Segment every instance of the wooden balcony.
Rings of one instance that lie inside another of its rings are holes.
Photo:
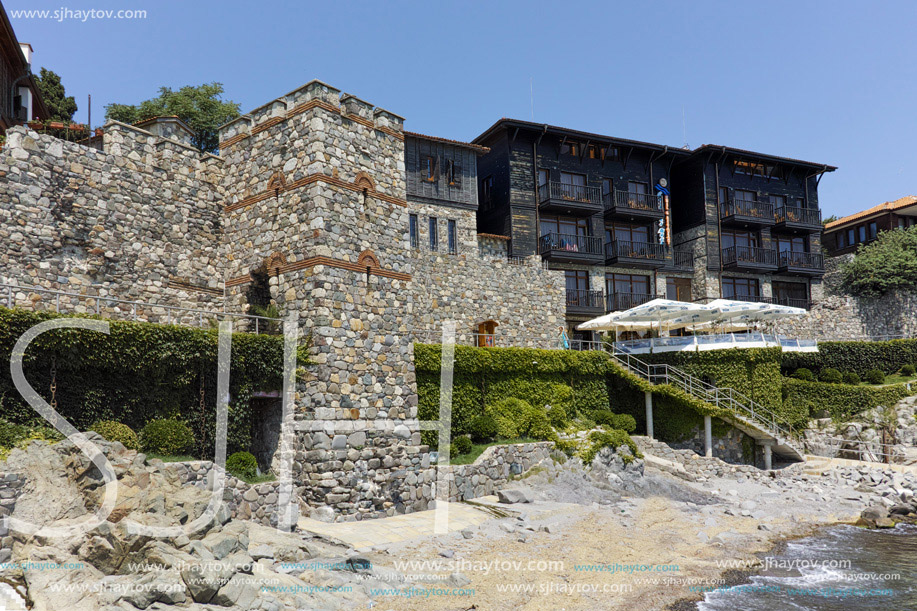
[[[603,263],[602,239],[598,237],[551,233],[541,236],[539,243],[539,252],[546,261],[566,263],[577,263],[589,265],[599,265]]]
[[[650,222],[662,219],[664,214],[661,196],[653,194],[641,194],[622,191],[615,191],[604,195],[604,203],[605,217],[610,220],[614,219],[638,222]]]
[[[775,225],[775,210],[772,204],[759,201],[748,201],[735,200],[720,205],[720,216],[723,224],[747,227],[766,227]]]
[[[685,250],[675,249],[673,252],[672,268],[680,270],[687,270],[689,271],[694,269],[694,257],[693,252]]]
[[[822,231],[823,227],[821,213],[818,209],[794,207],[781,206],[776,209],[775,218],[776,223],[774,228],[779,230],[809,233]]]
[[[539,209],[543,212],[554,213],[577,216],[590,216],[603,211],[603,207],[600,188],[590,186],[568,184],[554,181],[538,186],[537,192]]]
[[[605,265],[619,265],[652,269],[663,267],[666,263],[666,250],[664,245],[645,242],[633,242],[616,240],[605,244]]]
[[[778,267],[778,262],[776,249],[742,246],[733,246],[722,249],[722,265],[724,270],[733,271],[742,271],[754,273],[764,273],[776,271]]]
[[[605,306],[604,296],[600,290],[566,289],[566,310],[568,314],[598,315],[604,312]]]
[[[613,293],[608,296],[607,303],[607,312],[623,311],[650,301],[658,297],[654,294],[634,293]]]
[[[780,251],[778,259],[778,272],[788,274],[810,276],[820,276],[824,274],[824,259],[823,255],[819,253],[815,253],[791,251]]]

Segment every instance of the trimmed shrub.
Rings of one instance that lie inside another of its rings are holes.
[[[142,430],[140,436],[140,445],[144,452],[163,455],[182,455],[191,450],[194,445],[194,436],[189,426],[183,422],[175,419],[160,419],[149,422]]]
[[[562,407],[556,406],[552,406],[547,412],[548,419],[552,427],[559,429],[563,429],[568,425],[569,421],[568,415]]]
[[[479,443],[485,443],[492,440],[498,436],[498,427],[494,418],[487,414],[481,414],[474,419],[469,427],[472,441]]]
[[[231,474],[242,479],[251,479],[257,476],[258,470],[257,460],[251,453],[243,451],[237,452],[229,456],[226,461],[226,470]]]
[[[861,384],[861,380],[859,376],[854,372],[844,372],[842,375],[844,385],[845,384],[852,385],[856,386]]]
[[[806,368],[816,371],[831,367],[843,371],[852,371],[863,377],[869,369],[879,369],[888,375],[898,371],[905,365],[917,363],[917,340],[909,339],[869,342],[848,341],[844,342],[818,342],[818,352],[807,353],[799,352],[782,352],[781,366],[784,372],[793,371],[798,368]]]
[[[836,369],[832,368],[827,368],[822,370],[819,374],[818,378],[821,382],[838,384],[843,382],[843,377],[840,371]]]
[[[614,414],[612,421],[611,428],[622,430],[628,433],[633,433],[636,429],[637,426],[635,418],[629,414]]]
[[[529,437],[533,439],[544,441],[557,441],[557,435],[550,423],[545,413],[536,410],[531,415],[528,424],[527,430],[524,431],[521,436]]]
[[[119,442],[128,449],[133,450],[139,450],[140,446],[137,434],[128,426],[115,421],[101,420],[92,424],[88,429],[97,433],[110,442]]]
[[[472,450],[472,440],[465,436],[460,436],[453,439],[453,442],[451,448],[451,453],[455,453],[456,455],[467,454]]]
[[[613,425],[615,414],[610,410],[595,410],[590,415],[591,419],[598,425],[606,425],[615,428]]]
[[[810,382],[815,381],[815,376],[811,370],[807,368],[799,368],[793,373],[793,377],[797,379]]]
[[[900,370],[900,374],[904,376],[914,376],[917,372],[917,368],[912,364],[907,364],[902,366]]]
[[[871,369],[866,372],[864,378],[867,383],[875,385],[882,384],[885,382],[885,375],[883,371],[879,369]]]

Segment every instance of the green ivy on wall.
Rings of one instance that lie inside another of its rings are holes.
[[[571,405],[563,406],[570,412],[588,413],[593,410],[608,409],[609,402],[605,378],[609,365],[609,359],[604,353],[520,348],[483,348],[455,346],[452,425],[454,435],[468,434],[471,421],[483,411],[485,406],[507,398],[519,398],[537,407],[548,405],[557,406],[558,401],[569,401]],[[441,357],[441,345],[414,344],[414,357],[418,395],[418,411],[420,419],[437,419],[439,411],[439,392]]]
[[[214,445],[218,335],[216,331],[158,324],[110,321],[110,335],[82,329],[57,329],[41,334],[30,344],[23,361],[26,379],[46,401],[50,401],[53,379],[58,412],[81,431],[99,419],[122,422],[138,432],[149,420],[174,417],[187,422],[195,433],[197,456],[212,456]],[[252,433],[251,397],[254,392],[278,390],[282,385],[283,337],[234,333],[232,339],[228,447],[229,453],[248,449]],[[4,419],[21,424],[45,423],[25,402],[14,387],[8,365],[13,346],[25,331],[43,321],[59,317],[53,314],[0,308],[0,359],[5,365],[0,368],[0,410]],[[305,352],[300,351],[300,365],[304,365]]]
[[[783,353],[782,366],[784,373],[788,375],[800,368],[807,368],[817,373],[826,368],[834,368],[842,372],[854,372],[863,377],[870,369],[878,369],[887,374],[896,373],[902,366],[910,364],[917,365],[917,340],[904,339],[898,340],[871,342],[818,342],[818,352],[809,353],[789,352]]]
[[[674,352],[640,355],[640,359],[646,362],[657,364],[665,363],[678,368],[693,376],[720,387],[730,387],[766,407],[779,412],[782,406],[781,387],[781,360],[783,353],[780,348],[753,348],[749,349],[732,349],[691,352]]]
[[[783,384],[784,403],[787,411],[792,410],[798,419],[805,419],[829,416],[837,422],[844,422],[865,411],[880,406],[890,407],[905,397],[917,393],[917,385],[912,385],[913,390],[908,390],[905,384],[897,384],[885,386],[856,386],[844,384],[833,384],[818,382],[808,382],[785,377]]]

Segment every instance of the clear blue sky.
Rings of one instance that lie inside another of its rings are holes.
[[[316,78],[407,118],[407,130],[470,141],[501,116],[531,119],[530,77],[534,82],[534,120],[588,131],[681,146],[683,109],[688,145],[721,144],[836,165],[840,170],[823,178],[819,195],[825,214],[845,214],[908,194],[916,194],[917,148],[917,3],[812,1],[721,2],[703,1],[653,2],[403,2],[179,0],[4,0],[6,9],[147,9],[146,20],[92,20],[84,22],[12,18],[19,39],[35,46],[35,64],[56,70],[80,106],[77,119],[86,121],[86,94],[93,95],[93,124],[99,124],[106,102],[135,103],[155,95],[158,87],[220,81],[245,112]]]

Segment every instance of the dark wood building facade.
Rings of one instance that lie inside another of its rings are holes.
[[[567,277],[568,327],[601,313],[626,309],[657,297],[685,300],[708,300],[720,297],[808,306],[824,269],[820,238],[822,225],[817,193],[820,177],[834,167],[707,144],[694,151],[503,118],[473,141],[491,150],[478,160],[479,198],[478,231],[508,236],[512,256],[541,256],[551,268],[564,270]]]
[[[703,265],[704,273],[697,273],[697,283],[706,298],[719,297],[773,302],[805,308],[820,291],[820,278],[825,271],[821,244],[822,221],[817,191],[821,176],[836,169],[830,166],[715,145],[703,145],[673,169],[673,198],[677,203],[673,221],[676,228],[676,242],[695,253],[696,260]]]

